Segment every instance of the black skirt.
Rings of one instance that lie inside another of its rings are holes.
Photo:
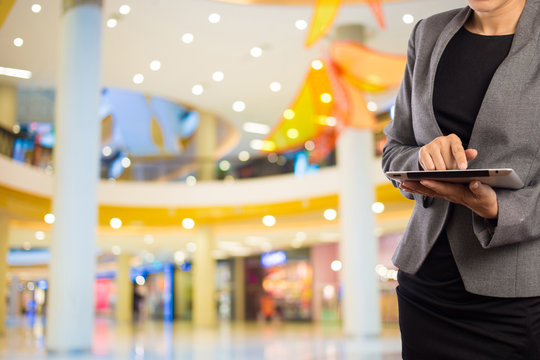
[[[399,322],[402,340],[402,355],[404,360],[515,360],[540,360],[540,297],[528,298],[500,298],[477,295],[466,291],[451,251],[446,234],[442,234],[438,240],[418,272],[414,276],[399,270],[397,291],[399,308]]]

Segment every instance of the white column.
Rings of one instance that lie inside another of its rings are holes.
[[[342,235],[342,240],[340,246],[340,255],[343,265],[341,272],[341,283],[343,288],[342,307],[342,313],[344,331],[349,335],[356,336],[374,336],[380,333],[381,326],[379,306],[379,295],[378,282],[375,271],[378,248],[375,233],[375,216],[371,209],[374,199],[374,182],[372,176],[373,148],[373,136],[371,131],[348,128],[341,135],[338,141],[338,164],[340,172],[341,187],[340,200],[340,215]]]
[[[9,248],[9,221],[6,215],[0,213],[0,335],[5,335],[6,329],[6,308],[7,303],[6,299],[7,291],[7,272],[8,268],[7,259],[7,255]]]
[[[56,109],[56,140],[54,164],[55,170],[55,182],[53,208],[56,219],[53,229],[51,252],[49,303],[47,318],[47,347],[49,351],[60,352],[91,350],[94,308],[95,250],[97,211],[97,182],[98,178],[100,124],[98,120],[98,108],[100,92],[101,30],[102,25],[101,0],[64,0],[64,14],[61,20],[61,47]]]
[[[216,262],[211,256],[211,252],[213,245],[213,235],[210,227],[202,227],[197,230],[197,248],[194,255],[193,268],[193,323],[197,326],[214,326],[217,322],[217,317],[215,293],[216,293],[215,284]]]

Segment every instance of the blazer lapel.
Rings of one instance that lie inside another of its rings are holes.
[[[428,78],[429,80],[428,106],[430,110],[430,118],[433,126],[431,127],[434,131],[432,138],[443,136],[443,134],[437,122],[433,108],[433,97],[435,78],[439,62],[447,45],[453,37],[465,23],[471,14],[472,10],[467,6],[460,11],[444,28],[437,40],[431,55]]]
[[[520,94],[535,67],[532,64],[536,50],[540,29],[540,0],[527,0],[526,4],[518,23],[512,44],[508,55],[496,71],[487,90],[481,106],[474,126],[472,132],[469,144],[469,148],[477,148],[481,145],[487,142],[493,141],[482,136],[486,127],[494,125],[492,119],[490,108],[490,104],[499,104],[516,99],[516,94]]]

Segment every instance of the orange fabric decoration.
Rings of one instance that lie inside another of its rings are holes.
[[[406,56],[389,54],[375,51],[364,46],[353,42],[336,42],[331,45],[330,55],[334,63],[339,70],[347,79],[351,83],[360,89],[367,92],[378,92],[385,91],[391,88],[399,86],[404,72],[406,61]]]
[[[346,126],[374,130],[377,126],[377,120],[375,114],[367,109],[365,97],[366,93],[384,92],[399,86],[405,69],[406,57],[378,52],[356,43],[350,42],[336,42],[331,45],[328,58],[320,70],[310,69],[303,86],[290,109],[294,112],[294,117],[288,120],[283,117],[276,127],[272,131],[267,140],[276,145],[271,151],[284,152],[303,147],[307,140],[312,140],[315,144],[315,149],[310,152],[310,162],[318,162],[324,159],[334,148],[337,137]],[[329,94],[332,102],[326,103],[321,101],[321,94]],[[293,138],[287,135],[290,128],[296,129],[299,133]]]

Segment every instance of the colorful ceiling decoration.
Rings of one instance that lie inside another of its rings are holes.
[[[180,154],[184,151],[182,140],[190,138],[198,126],[199,116],[196,111],[190,111],[181,105],[163,98],[154,96],[148,97],[139,92],[113,88],[105,88],[102,93],[100,111],[102,118],[112,120],[112,125],[104,127],[110,129],[111,133],[102,134],[102,140],[109,140],[102,145],[108,145],[113,149],[120,148],[135,156],[144,156],[164,154]]]
[[[382,7],[382,0],[366,0],[367,5],[368,4],[372,11],[381,29],[385,29],[386,25],[385,24],[384,15]]]
[[[318,136],[328,124],[328,118],[333,115],[333,108],[332,89],[329,76],[322,61],[318,61],[315,66],[311,68],[304,82],[303,86],[292,105],[284,111],[278,124],[266,141],[274,144],[273,150],[281,152],[293,149],[304,145],[306,141]]]
[[[333,23],[339,9],[342,0],[316,0],[310,28],[305,41],[305,46],[309,47],[315,43],[321,38],[328,33]]]
[[[373,112],[368,110],[365,94],[384,92],[399,86],[406,63],[406,57],[378,52],[353,42],[335,42],[330,46],[329,59],[325,61],[319,60],[314,61],[303,85],[291,107],[285,111],[277,126],[273,130],[265,141],[274,145],[270,151],[284,152],[304,146],[308,148],[306,141],[311,140],[310,149],[310,162],[317,162],[325,158],[334,147],[338,135],[346,126],[374,130],[377,126],[377,121]]]

